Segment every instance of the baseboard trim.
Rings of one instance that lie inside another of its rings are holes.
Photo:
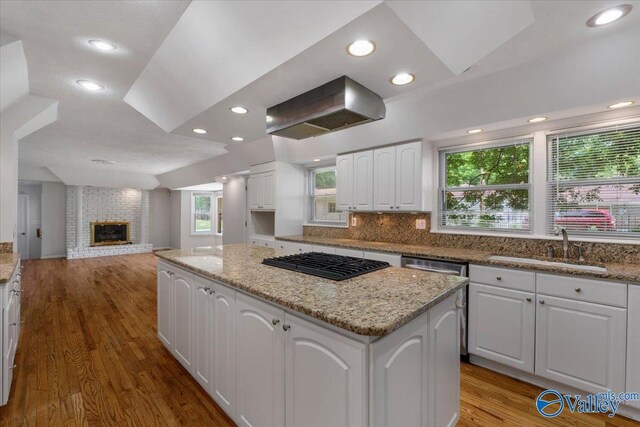
[[[553,389],[563,394],[580,395],[584,395],[585,391],[574,388],[555,381],[540,377],[497,362],[492,361],[476,355],[470,355],[470,363],[502,374],[528,383],[546,389]],[[640,410],[632,407],[626,404],[622,404],[615,415],[621,415],[640,422]],[[531,404],[535,407],[535,401]]]
[[[42,256],[38,259],[49,259],[62,258],[66,258],[66,254],[60,254],[58,255],[54,255]]]

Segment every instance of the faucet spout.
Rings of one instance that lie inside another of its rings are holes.
[[[558,227],[556,230],[555,234],[557,235],[562,234],[563,242],[563,258],[567,261],[570,257],[570,249],[567,230],[563,227]]]

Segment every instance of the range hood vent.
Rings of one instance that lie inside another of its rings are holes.
[[[300,95],[267,109],[267,115],[273,119],[267,126],[267,133],[298,140],[335,131],[385,118],[386,109],[383,101],[380,96],[346,76],[334,80]]]

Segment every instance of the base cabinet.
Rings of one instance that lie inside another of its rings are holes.
[[[628,293],[628,324],[627,353],[626,392],[640,393],[640,286],[629,286]],[[631,407],[640,409],[640,400],[628,402]]]
[[[174,272],[165,265],[158,263],[157,274],[157,330],[158,336],[162,343],[171,351],[173,351],[173,323],[172,316],[173,311],[172,307],[173,301],[173,276]]]
[[[626,330],[626,310],[614,307],[541,295],[537,295],[536,346],[536,375],[553,380],[576,388],[594,393],[625,390]]]
[[[193,374],[196,379],[205,390],[210,393],[212,386],[212,368],[213,330],[213,285],[203,279],[196,278],[194,285],[195,300],[194,303],[194,357]]]
[[[469,353],[474,354],[530,373],[534,373],[535,317],[535,294],[520,291],[473,283],[469,284]]]
[[[193,369],[193,357],[194,347],[193,342],[194,336],[192,332],[193,326],[193,317],[194,311],[193,307],[194,277],[178,270],[173,274],[173,313],[174,331],[180,331],[174,334],[173,349],[174,354],[180,363],[191,373]]]
[[[213,294],[213,314],[212,367],[212,386],[211,395],[218,404],[230,417],[235,419],[236,371],[235,348],[235,339],[236,335],[235,326],[236,292],[226,287],[212,282]]]
[[[284,426],[285,419],[284,408],[284,334],[282,328],[285,316],[284,311],[239,293],[236,302],[236,396],[237,400],[236,421],[238,425],[249,427],[253,426],[276,427]]]
[[[8,403],[14,371],[18,368],[14,363],[20,335],[20,326],[21,284],[20,263],[18,263],[10,280],[0,286],[0,305],[2,308],[2,317],[0,321],[1,328],[0,345],[2,363],[0,371],[0,406]]]
[[[284,327],[288,330],[285,335],[286,420],[284,425],[315,427],[331,426],[335,427],[362,426],[366,425],[367,415],[367,381],[366,344],[355,341],[329,331],[316,325],[293,316],[286,314]]]

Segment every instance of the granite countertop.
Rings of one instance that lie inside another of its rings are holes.
[[[0,253],[0,286],[6,283],[10,280],[12,275],[19,260],[18,254],[12,253]]]
[[[510,268],[519,268],[536,271],[585,276],[598,279],[619,281],[631,284],[640,285],[640,265],[634,264],[619,264],[613,263],[597,264],[606,268],[606,272],[579,270],[557,266],[540,265],[494,260],[488,258],[493,255],[505,255],[487,251],[431,246],[426,246],[356,240],[306,236],[287,236],[276,238],[279,240],[300,243],[342,247],[367,251],[383,252],[411,256],[426,257],[445,260],[467,262],[475,264],[492,265]],[[553,261],[563,261],[554,259]]]
[[[245,244],[233,244],[220,247],[211,247],[186,250],[171,250],[155,252],[158,257],[198,274],[225,284],[357,334],[368,336],[382,336],[388,334],[443,300],[468,283],[468,279],[459,277],[392,267],[338,282],[261,264],[264,258],[288,254],[284,251]]]

